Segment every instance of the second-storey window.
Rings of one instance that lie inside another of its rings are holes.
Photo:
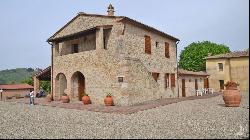
[[[151,40],[150,36],[146,36],[145,34],[145,53],[150,54],[151,54]]]
[[[219,71],[223,71],[223,63],[218,63]]]
[[[170,58],[169,51],[169,43],[167,42],[165,42],[165,56],[166,58]]]
[[[72,53],[78,53],[79,51],[78,44],[73,44],[72,47]]]

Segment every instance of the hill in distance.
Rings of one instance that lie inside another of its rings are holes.
[[[42,69],[36,68],[37,69],[29,68],[18,68],[14,69],[10,69],[2,70],[0,72],[0,84],[20,84],[21,82],[22,81],[31,77],[32,75],[33,74],[41,70]]]

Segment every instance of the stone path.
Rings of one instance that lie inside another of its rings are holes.
[[[206,94],[202,96],[193,96],[181,98],[169,98],[161,99],[154,101],[148,101],[141,104],[136,105],[132,106],[105,106],[89,104],[90,105],[83,105],[83,103],[79,101],[78,102],[70,103],[62,103],[59,101],[57,101],[47,102],[45,98],[35,98],[35,105],[39,105],[57,107],[71,109],[84,110],[98,112],[111,113],[126,114],[130,114],[149,109],[155,108],[157,107],[166,105],[176,103],[183,101],[189,100],[204,99],[214,97],[222,94],[218,93],[215,93],[213,94]],[[22,98],[20,99],[16,99],[6,100],[6,102],[13,102],[29,104],[29,98]]]

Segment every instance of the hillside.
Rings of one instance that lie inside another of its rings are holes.
[[[9,69],[0,71],[0,84],[12,84],[17,83],[15,84],[21,83],[21,81],[26,79],[32,76],[32,74],[40,70],[41,69],[35,69],[35,70],[31,68],[17,68],[15,69]]]

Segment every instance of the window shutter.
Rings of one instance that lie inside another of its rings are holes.
[[[170,58],[169,51],[169,43],[167,42],[165,42],[165,56],[166,58]]]
[[[175,74],[173,74],[175,73],[171,74],[171,87],[175,87]]]
[[[150,36],[145,36],[145,53],[150,54],[151,54],[151,40]]]
[[[166,88],[169,87],[169,73],[166,73],[165,76],[165,86]]]

